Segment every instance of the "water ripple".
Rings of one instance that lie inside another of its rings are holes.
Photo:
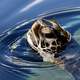
[[[78,16],[80,16],[80,11],[76,11],[72,12],[67,12],[59,14],[54,14],[50,16],[49,15],[45,17],[45,16],[43,17],[49,19],[53,19],[53,17],[57,19],[64,28],[70,32],[72,36],[72,40],[63,52],[60,53],[63,54],[59,57],[63,58],[63,59],[65,63],[65,69],[62,69],[57,66],[56,65],[45,62],[43,62],[43,60],[41,56],[40,56],[33,50],[31,48],[28,44],[27,40],[26,39],[26,33],[31,26],[34,21],[29,22],[25,22],[18,26],[14,29],[12,30],[8,30],[7,32],[0,36],[0,68],[6,70],[6,72],[11,73],[12,73],[16,76],[20,77],[21,79],[22,80],[27,80],[25,79],[32,80],[50,80],[48,79],[53,80],[54,77],[54,80],[59,80],[61,77],[61,80],[76,80],[80,80],[80,49],[80,21]],[[74,76],[74,79],[73,78]]]

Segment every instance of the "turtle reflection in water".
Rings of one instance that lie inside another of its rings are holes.
[[[59,66],[64,66],[64,64],[63,60],[59,59],[59,55],[62,50],[64,50],[64,49],[67,45],[68,43],[71,39],[71,37],[68,31],[66,31],[62,28],[61,27],[56,21],[56,20],[51,21],[51,20],[42,19],[38,19],[38,20],[34,22],[31,28],[30,30],[29,28],[29,30],[26,35],[27,35],[27,40],[31,47],[36,51],[37,51],[40,56],[42,56],[44,62],[45,61],[50,62],[56,64],[61,65]]]

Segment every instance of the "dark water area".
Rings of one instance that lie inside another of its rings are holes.
[[[46,19],[50,19],[51,20],[55,18],[61,25],[62,27],[70,32],[72,37],[71,41],[63,52],[60,53],[63,54],[59,57],[62,58],[64,60],[65,64],[65,69],[61,69],[61,68],[53,64],[47,63],[48,62],[43,62],[42,57],[38,56],[35,51],[31,49],[31,48],[28,44],[26,38],[26,34],[28,30],[36,19],[16,25],[16,27],[7,31],[4,33],[0,35],[0,80],[33,80],[80,80],[80,9],[72,9],[70,10],[59,11],[54,13],[53,12],[43,16],[42,17]]]

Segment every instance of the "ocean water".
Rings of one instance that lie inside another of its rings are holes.
[[[63,55],[59,56],[64,60],[65,64],[65,68],[63,69],[54,64],[46,63],[48,62],[43,62],[42,57],[38,56],[40,55],[34,54],[37,53],[33,50],[31,48],[27,42],[26,38],[26,34],[29,28],[31,28],[31,27],[33,23],[37,18],[29,21],[27,23],[26,21],[20,24],[14,26],[16,26],[16,27],[5,32],[0,35],[0,74],[1,72],[0,76],[1,80],[19,80],[80,80],[80,9],[68,9],[70,10],[66,10],[54,12],[52,12],[38,17],[43,17],[43,18],[51,20],[55,18],[64,29],[68,30],[71,34],[71,41],[63,52],[60,53]]]

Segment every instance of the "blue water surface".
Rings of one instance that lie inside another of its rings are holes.
[[[80,22],[80,0],[41,0],[0,0],[0,39],[0,80],[80,80],[80,54],[79,56],[80,50],[80,26],[79,28]],[[36,52],[32,50],[28,44],[26,38],[25,40],[26,33],[36,19],[36,17],[38,17],[46,13],[48,12],[49,14],[42,16],[47,19],[51,19],[55,18],[61,25],[64,28],[70,32],[72,36],[72,40],[71,41],[65,50],[63,51],[61,56],[60,57],[64,60],[65,64],[65,69],[61,69],[61,68],[53,64],[43,62],[42,57],[39,57],[41,56],[35,54]],[[73,8],[72,10],[66,10],[70,8]],[[74,8],[75,7],[79,7],[78,8]],[[53,13],[50,13],[51,11]]]
[[[1,33],[0,40],[0,80],[6,80],[6,77],[9,80],[60,80],[58,79],[65,80],[80,80],[80,35],[80,26],[79,28],[80,22],[80,9],[78,8],[74,8],[76,9],[70,9],[56,12],[52,12],[48,14],[46,14],[42,16],[43,18],[51,20],[55,18],[61,25],[64,28],[70,32],[72,37],[71,41],[64,51],[60,53],[63,55],[59,56],[64,60],[65,64],[65,68],[63,69],[53,64],[47,63],[48,62],[43,62],[42,57],[38,56],[40,55],[34,54],[37,53],[33,50],[31,48],[28,44],[26,38],[26,34],[29,28],[31,28],[31,26],[33,23],[37,18],[34,19],[27,22],[27,21],[17,25],[15,25],[16,27],[7,31],[2,34]]]

